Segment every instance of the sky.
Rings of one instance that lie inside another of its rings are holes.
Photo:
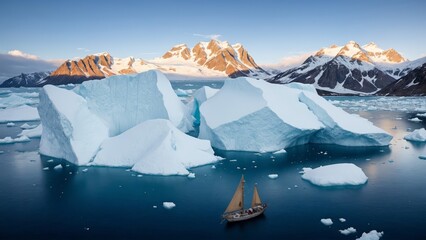
[[[343,45],[352,39],[362,45],[373,41],[383,49],[393,48],[411,60],[421,57],[426,55],[426,0],[344,1],[263,0],[225,1],[180,0],[170,1],[155,0],[145,1],[95,1],[79,1],[14,0],[0,2],[0,54],[6,55],[11,51],[16,50],[49,62],[83,56],[93,53],[108,51],[112,56],[119,57],[132,56],[145,59],[150,59],[161,56],[173,46],[180,43],[185,43],[190,47],[201,41],[208,41],[213,38],[234,43],[241,42],[258,64],[271,64],[315,51],[333,44]]]

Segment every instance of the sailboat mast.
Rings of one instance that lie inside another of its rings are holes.
[[[242,207],[244,211],[244,186],[245,180],[244,179],[244,175],[242,175]]]

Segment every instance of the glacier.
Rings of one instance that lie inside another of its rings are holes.
[[[209,141],[205,140],[201,140],[190,136],[177,129],[169,120],[159,119],[146,121],[132,128],[117,136],[105,140],[101,145],[99,151],[91,164],[105,166],[132,167],[132,170],[144,174],[173,175],[189,175],[188,168],[189,168],[216,162],[218,159],[215,155]]]
[[[250,78],[239,78],[226,81],[224,85],[215,95],[208,99],[199,107],[200,115],[200,129],[199,138],[210,140],[213,147],[224,150],[264,152],[274,152],[289,147],[309,143],[335,144],[345,146],[387,146],[393,137],[381,129],[374,126],[371,122],[356,115],[350,114],[333,105],[318,95],[314,89],[303,84],[277,85]]]

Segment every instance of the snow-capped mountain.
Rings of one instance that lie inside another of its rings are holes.
[[[345,46],[339,46],[333,45],[327,48],[323,48],[305,60],[303,64],[298,67],[287,70],[267,80],[276,83],[281,83],[298,82],[312,84],[318,89],[327,92],[342,94],[373,94],[396,80],[395,78],[381,70],[382,66],[389,66],[403,63],[407,61],[403,56],[393,49],[383,50],[378,47],[375,43],[370,43],[362,47],[354,41],[350,41]]]
[[[378,92],[378,95],[384,95],[407,96],[426,96],[426,57],[424,57],[405,65],[406,72],[405,76],[402,77],[395,82],[387,86]]]
[[[231,45],[225,41],[212,40],[209,42],[201,42],[197,44],[191,49],[184,44],[180,44],[173,47],[161,57],[150,60],[145,60],[131,57],[125,58],[117,58],[113,57],[108,53],[102,53],[86,56],[85,58],[77,60],[69,60],[64,63],[40,84],[56,84],[79,83],[91,79],[100,79],[108,76],[137,73],[153,69],[160,70],[171,79],[218,79],[233,78],[241,76],[248,76],[258,78],[265,78],[270,74],[259,67],[244,47],[240,44]]]
[[[24,73],[6,80],[1,84],[0,83],[0,87],[35,87],[39,85],[39,82],[43,81],[43,79],[49,76],[51,72],[47,71],[48,72],[43,72],[27,73],[29,74]]]

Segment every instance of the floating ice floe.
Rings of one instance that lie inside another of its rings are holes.
[[[344,218],[339,218],[339,221],[342,222],[346,222],[346,219]]]
[[[24,105],[18,107],[12,108],[0,109],[0,123],[10,122],[29,121],[33,121],[40,120],[40,117],[38,113],[37,108],[28,106],[29,105]]]
[[[356,239],[357,240],[379,240],[384,234],[383,230],[382,232],[375,231],[377,230],[373,230],[368,233],[366,233],[364,232],[361,237]]]
[[[19,127],[22,129],[32,129],[38,126],[36,125],[30,125],[27,123],[25,123]]]
[[[171,209],[175,207],[177,205],[173,202],[163,202],[163,207],[167,209]]]
[[[214,153],[209,141],[195,138],[185,134],[178,129],[168,120],[160,119],[146,121],[132,128],[117,136],[107,139],[101,144],[100,148],[91,164],[95,165],[125,167],[132,167],[132,170],[138,172],[146,174],[173,175],[189,175],[188,168],[212,163],[218,160]]]
[[[408,119],[409,121],[416,122],[422,122],[422,120],[416,117],[414,118]]]
[[[42,134],[42,125],[40,124],[34,128],[30,129],[26,129],[22,130],[22,132],[17,136],[27,136],[29,138],[40,138]]]
[[[322,219],[320,220],[322,224],[327,225],[325,226],[329,226],[333,224],[333,223],[332,219],[328,218],[324,219]]]
[[[415,130],[404,137],[405,140],[411,141],[422,142],[426,142],[426,132],[425,128],[423,128]]]
[[[303,179],[308,181],[315,185],[327,187],[332,186],[357,185],[361,185],[367,183],[368,177],[363,173],[362,169],[351,163],[341,163],[339,164],[335,164],[323,166],[314,169],[304,168],[304,172],[302,176]]]
[[[189,173],[187,177],[192,179],[195,178],[195,173]]]
[[[0,108],[8,108],[17,107],[22,105],[31,104],[36,104],[37,102],[36,100],[27,98],[24,98],[15,94],[11,94],[10,96],[2,98],[0,98]]]
[[[28,142],[31,140],[26,136],[22,136],[17,138],[6,137],[2,139],[0,139],[0,144],[10,144],[15,143]]]
[[[277,154],[286,153],[286,150],[283,149],[273,152],[273,154]]]
[[[10,122],[5,125],[8,127],[12,127],[16,125],[15,123],[11,122]]]
[[[356,233],[356,229],[352,227],[350,227],[348,228],[343,230],[339,230],[340,233],[344,235],[350,235],[348,234]]]
[[[275,179],[278,178],[278,174],[270,174],[267,176],[271,179]]]
[[[426,113],[419,113],[415,115],[418,117],[426,117]]]
[[[200,131],[199,138],[210,140],[215,148],[226,150],[231,150],[261,152],[273,152],[291,146],[303,144],[310,142],[317,143],[336,144],[346,146],[387,146],[393,137],[381,129],[374,126],[371,122],[356,115],[350,114],[336,107],[312,91],[300,90],[307,87],[297,83],[289,86],[272,84],[262,81],[249,78],[237,78],[237,79],[225,81],[224,86],[213,96],[205,101],[200,107]],[[299,90],[294,86],[300,86]]]

